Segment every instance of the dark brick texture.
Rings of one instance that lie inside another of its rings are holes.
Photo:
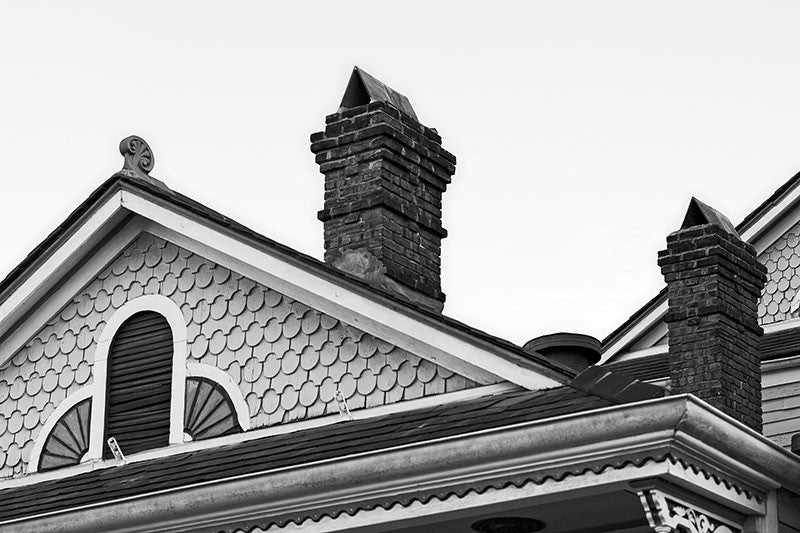
[[[762,425],[759,340],[763,332],[758,323],[757,305],[766,279],[766,269],[758,262],[754,248],[716,224],[704,224],[680,230],[668,236],[666,250],[659,252],[658,263],[668,285],[668,313],[669,361],[672,393],[692,393],[760,433]]]
[[[385,270],[385,276],[404,287],[403,293],[414,291],[435,302],[444,302],[445,296],[441,289],[441,240],[448,234],[442,226],[442,196],[455,170],[456,158],[441,147],[441,138],[436,132],[386,102],[373,102],[368,104],[341,111],[327,117],[325,131],[311,135],[311,149],[325,177],[325,204],[318,217],[324,224],[325,261],[333,264],[347,252],[353,250],[366,250],[379,260]]]

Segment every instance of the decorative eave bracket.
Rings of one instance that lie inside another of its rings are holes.
[[[734,523],[708,511],[656,488],[640,488],[637,492],[649,523],[656,533],[742,533],[742,527]]]

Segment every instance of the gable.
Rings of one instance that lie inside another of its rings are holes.
[[[767,269],[767,281],[762,293],[758,308],[759,322],[769,331],[780,323],[800,316],[800,271],[800,208],[792,204],[782,206],[786,210],[773,218],[757,219],[749,217],[738,228],[747,228],[744,234],[757,250],[759,260]],[[602,363],[623,360],[631,356],[648,355],[650,350],[667,346],[667,327],[663,319],[667,309],[667,294],[663,291],[650,302],[621,329],[604,340]]]
[[[250,430],[338,413],[341,408],[335,397],[338,390],[351,411],[475,387],[477,383],[291,298],[172,243],[145,233],[135,239],[0,369],[0,476],[18,475],[26,471],[34,444],[51,415],[66,398],[92,386],[98,342],[106,326],[118,310],[145,295],[159,295],[170,299],[179,310],[186,328],[185,360],[187,365],[207,365],[224,372],[237,387],[239,397],[246,404]]]

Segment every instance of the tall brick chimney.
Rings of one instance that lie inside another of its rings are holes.
[[[766,270],[758,261],[753,247],[742,240],[728,219],[717,211],[693,197],[681,228],[667,237],[667,250],[659,252],[658,263],[668,285],[668,309],[667,316],[671,388],[672,394],[691,393],[759,432],[762,426],[759,339],[763,332],[758,323],[757,306],[766,278]]]
[[[441,289],[441,240],[448,234],[442,226],[442,196],[455,170],[456,158],[441,147],[441,138],[436,131],[421,124],[407,98],[356,67],[353,71],[338,112],[326,117],[326,131],[311,135],[311,149],[325,177],[325,205],[317,216],[324,224],[325,261],[361,278],[376,287],[430,309],[441,311],[445,297]]]

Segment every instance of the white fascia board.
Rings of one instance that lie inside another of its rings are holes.
[[[98,234],[90,237],[83,241],[83,245],[75,247],[62,264],[53,264],[49,262],[39,268],[36,273],[39,280],[43,277],[47,280],[43,285],[36,287],[28,285],[32,278],[28,278],[17,290],[23,290],[31,296],[21,302],[14,308],[6,301],[0,314],[0,336],[7,334],[0,344],[0,366],[14,355],[45,324],[111,261],[141,233],[141,220],[133,219],[115,231],[113,237],[104,242],[105,235],[103,229],[98,229]],[[110,227],[115,226],[120,212],[115,210],[106,221]],[[86,251],[100,244],[91,255],[85,255]],[[77,266],[69,277],[65,276],[73,268],[72,264]],[[39,272],[43,269],[48,269],[47,273]],[[19,322],[21,314],[25,319]]]
[[[430,531],[432,521],[438,521],[436,517],[445,514],[497,505],[510,505],[514,507],[539,506],[568,499],[578,503],[581,495],[613,492],[631,482],[647,478],[656,478],[670,475],[666,463],[650,463],[640,467],[629,465],[619,469],[609,469],[598,474],[590,470],[567,477],[559,481],[548,479],[540,483],[529,482],[520,487],[512,485],[499,489],[490,489],[480,493],[470,492],[462,496],[451,494],[443,498],[435,497],[424,503],[416,500],[407,505],[395,505],[389,508],[380,507],[368,510],[358,510],[354,514],[342,513],[334,519],[327,515],[315,521],[310,519],[298,524],[291,522],[282,527],[274,526],[267,529],[251,528],[244,524],[241,529],[235,529],[232,533],[265,533],[270,532],[291,533],[368,532],[379,526],[381,531],[390,531],[395,528],[415,528],[419,531]]]
[[[63,532],[65,523],[77,531],[179,531],[199,527],[210,528],[267,516],[311,513],[330,507],[354,508],[362,502],[422,491],[441,492],[451,487],[478,484],[501,478],[512,478],[552,469],[566,470],[591,462],[617,464],[634,454],[670,450],[689,461],[688,466],[668,459],[670,480],[747,514],[764,514],[763,495],[778,486],[796,492],[800,489],[800,460],[764,437],[690,395],[679,395],[480,431],[239,476],[95,504],[14,522],[15,532]],[[707,469],[713,476],[694,472],[694,468]],[[742,485],[728,485],[731,480]]]
[[[75,232],[64,242],[10,294],[5,299],[0,306],[0,335],[8,328],[9,324],[27,311],[31,303],[36,302],[36,295],[48,287],[48,282],[59,276],[65,269],[75,264],[76,260],[92,246],[97,243],[100,229],[121,212],[121,203],[122,195],[120,191],[111,196],[90,215],[88,219],[78,226]]]
[[[663,299],[654,310],[639,319],[620,337],[603,352],[600,362],[597,364],[603,364],[608,362],[616,354],[638,338],[642,334],[654,326],[665,317],[668,309],[668,304],[666,294]]]
[[[662,355],[668,353],[668,345],[663,344],[661,345],[656,345],[651,347],[633,351],[624,354],[617,358],[614,362],[619,362],[624,361],[657,355]]]
[[[140,196],[123,190],[123,207],[153,222],[144,226],[146,231],[190,250],[227,268],[345,322],[364,331],[482,384],[491,384],[503,379],[531,390],[539,390],[562,386],[561,382],[546,375],[547,369],[540,372],[525,368],[499,355],[500,349],[495,352],[418,320],[348,289],[308,270],[291,264],[280,257],[259,249]]]
[[[800,187],[796,184],[791,190],[787,192],[781,200],[766,211],[762,216],[750,223],[746,230],[741,235],[743,239],[754,244],[764,231],[768,229],[777,220],[797,203],[800,198]],[[756,248],[759,252],[763,251]]]

